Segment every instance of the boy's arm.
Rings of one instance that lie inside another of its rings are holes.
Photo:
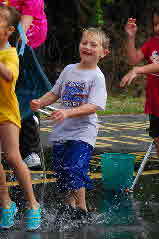
[[[105,83],[105,79],[103,75],[97,75],[96,78],[97,79],[93,81],[91,86],[89,90],[88,101],[88,103],[80,105],[79,107],[75,107],[67,109],[63,109],[56,111],[53,112],[50,118],[56,121],[61,121],[65,119],[66,118],[73,118],[80,117],[92,114],[96,112],[98,110],[104,110],[105,108],[105,106],[107,95]]]
[[[60,98],[61,92],[61,87],[63,76],[65,70],[63,70],[60,75],[54,86],[51,91],[50,91],[38,99],[32,100],[30,105],[31,105],[32,110],[34,111],[38,110],[38,109],[51,104],[55,102]]]
[[[51,104],[57,101],[58,98],[59,100],[59,96],[57,96],[52,92],[51,91],[47,93],[46,94],[39,98],[40,103],[40,107],[43,107]]]
[[[70,108],[72,109],[67,109],[67,114],[69,118],[73,118],[87,115],[95,113],[98,109],[98,106],[97,105],[86,103],[88,104],[84,104],[78,107]]]
[[[125,27],[125,32],[126,30],[127,35],[126,50],[127,55],[128,59],[128,64],[133,65],[137,64],[142,60],[144,59],[144,55],[141,50],[136,48],[135,43],[135,39],[137,30],[137,26],[135,22],[137,20],[135,19],[129,18],[127,23]]]
[[[51,115],[50,119],[57,121],[62,121],[66,118],[73,118],[89,115],[94,113],[100,108],[96,105],[87,103],[88,104],[84,104],[78,107],[76,107],[68,109],[61,109],[53,112]]]
[[[56,102],[57,99],[59,99],[59,96],[56,96],[53,92],[49,91],[51,92],[48,92],[44,95],[38,99],[36,99],[32,100],[30,105],[32,110],[34,111],[38,110],[38,109],[51,104],[55,102]]]

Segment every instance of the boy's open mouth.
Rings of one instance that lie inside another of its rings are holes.
[[[82,51],[82,54],[86,55],[91,56],[92,54],[86,51]]]

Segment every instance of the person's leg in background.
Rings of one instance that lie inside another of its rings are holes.
[[[35,170],[41,170],[41,162],[40,158],[41,152],[40,133],[40,118],[38,113],[33,114],[35,115],[31,115],[27,118],[23,120],[22,120],[21,124],[20,141],[20,150],[22,157],[29,168]],[[37,59],[43,69],[42,45],[39,48],[33,49],[37,58]]]
[[[41,169],[40,150],[41,150],[40,143],[40,131],[38,122],[37,124],[38,119],[37,117],[35,121],[35,116],[32,115],[22,121],[22,125],[20,133],[20,150],[22,157],[24,160],[24,161],[30,169],[39,170]]]
[[[152,115],[149,115],[150,124],[149,135],[154,139],[157,155],[159,160],[159,116],[156,116],[151,114]]]

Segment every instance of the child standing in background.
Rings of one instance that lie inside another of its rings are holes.
[[[60,99],[61,105],[60,109],[52,113],[50,118],[57,122],[50,136],[50,140],[53,145],[53,167],[57,174],[58,178],[58,186],[60,191],[66,193],[65,200],[65,205],[69,208],[81,213],[86,213],[87,209],[85,197],[85,188],[88,188],[90,183],[90,178],[88,177],[89,163],[96,140],[98,130],[97,127],[97,119],[96,110],[105,110],[107,94],[105,83],[105,77],[97,65],[100,59],[109,54],[109,40],[102,30],[95,28],[90,28],[83,31],[82,38],[79,47],[81,62],[76,64],[71,64],[65,67],[52,90],[39,99],[35,99],[31,103],[32,110],[36,111],[40,108],[53,103]]]
[[[150,128],[149,135],[154,139],[156,147],[158,158],[159,156],[159,8],[154,8],[152,14],[153,36],[148,39],[139,49],[136,49],[135,44],[135,40],[137,29],[137,25],[133,19],[129,19],[126,25],[125,29],[127,33],[128,37],[126,48],[127,49],[128,63],[131,65],[135,65],[139,63],[143,60],[145,60],[149,63],[147,65],[134,67],[126,76],[124,76],[121,82],[121,86],[123,87],[127,84],[129,85],[136,77],[142,74],[148,74],[146,82],[146,94],[145,113],[149,115],[150,124]]]
[[[20,115],[18,103],[15,93],[15,87],[19,72],[19,61],[16,50],[15,48],[9,45],[8,40],[11,36],[14,31],[17,30],[17,27],[20,21],[20,15],[15,8],[1,5],[0,8],[0,141],[3,151],[6,155],[7,160],[9,164],[18,179],[20,186],[24,189],[25,197],[28,202],[24,217],[25,217],[26,230],[32,230],[37,229],[40,225],[40,208],[35,198],[33,191],[31,179],[29,170],[25,164],[22,160],[19,150],[19,133],[21,125],[20,122]],[[15,202],[12,202],[9,195],[8,188],[6,182],[6,178],[4,170],[2,165],[0,162],[0,228],[9,228],[14,225],[14,216],[16,215],[17,209]]]

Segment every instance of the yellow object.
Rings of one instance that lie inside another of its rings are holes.
[[[19,106],[17,98],[15,92],[15,87],[19,72],[19,61],[18,56],[16,50],[16,48],[12,47],[11,47],[1,50],[0,51],[0,63],[4,64],[12,73],[13,77],[13,81],[8,81],[4,80],[0,75],[0,124],[5,123],[3,122],[9,121],[15,124],[19,127],[21,126],[20,121],[20,117]]]

